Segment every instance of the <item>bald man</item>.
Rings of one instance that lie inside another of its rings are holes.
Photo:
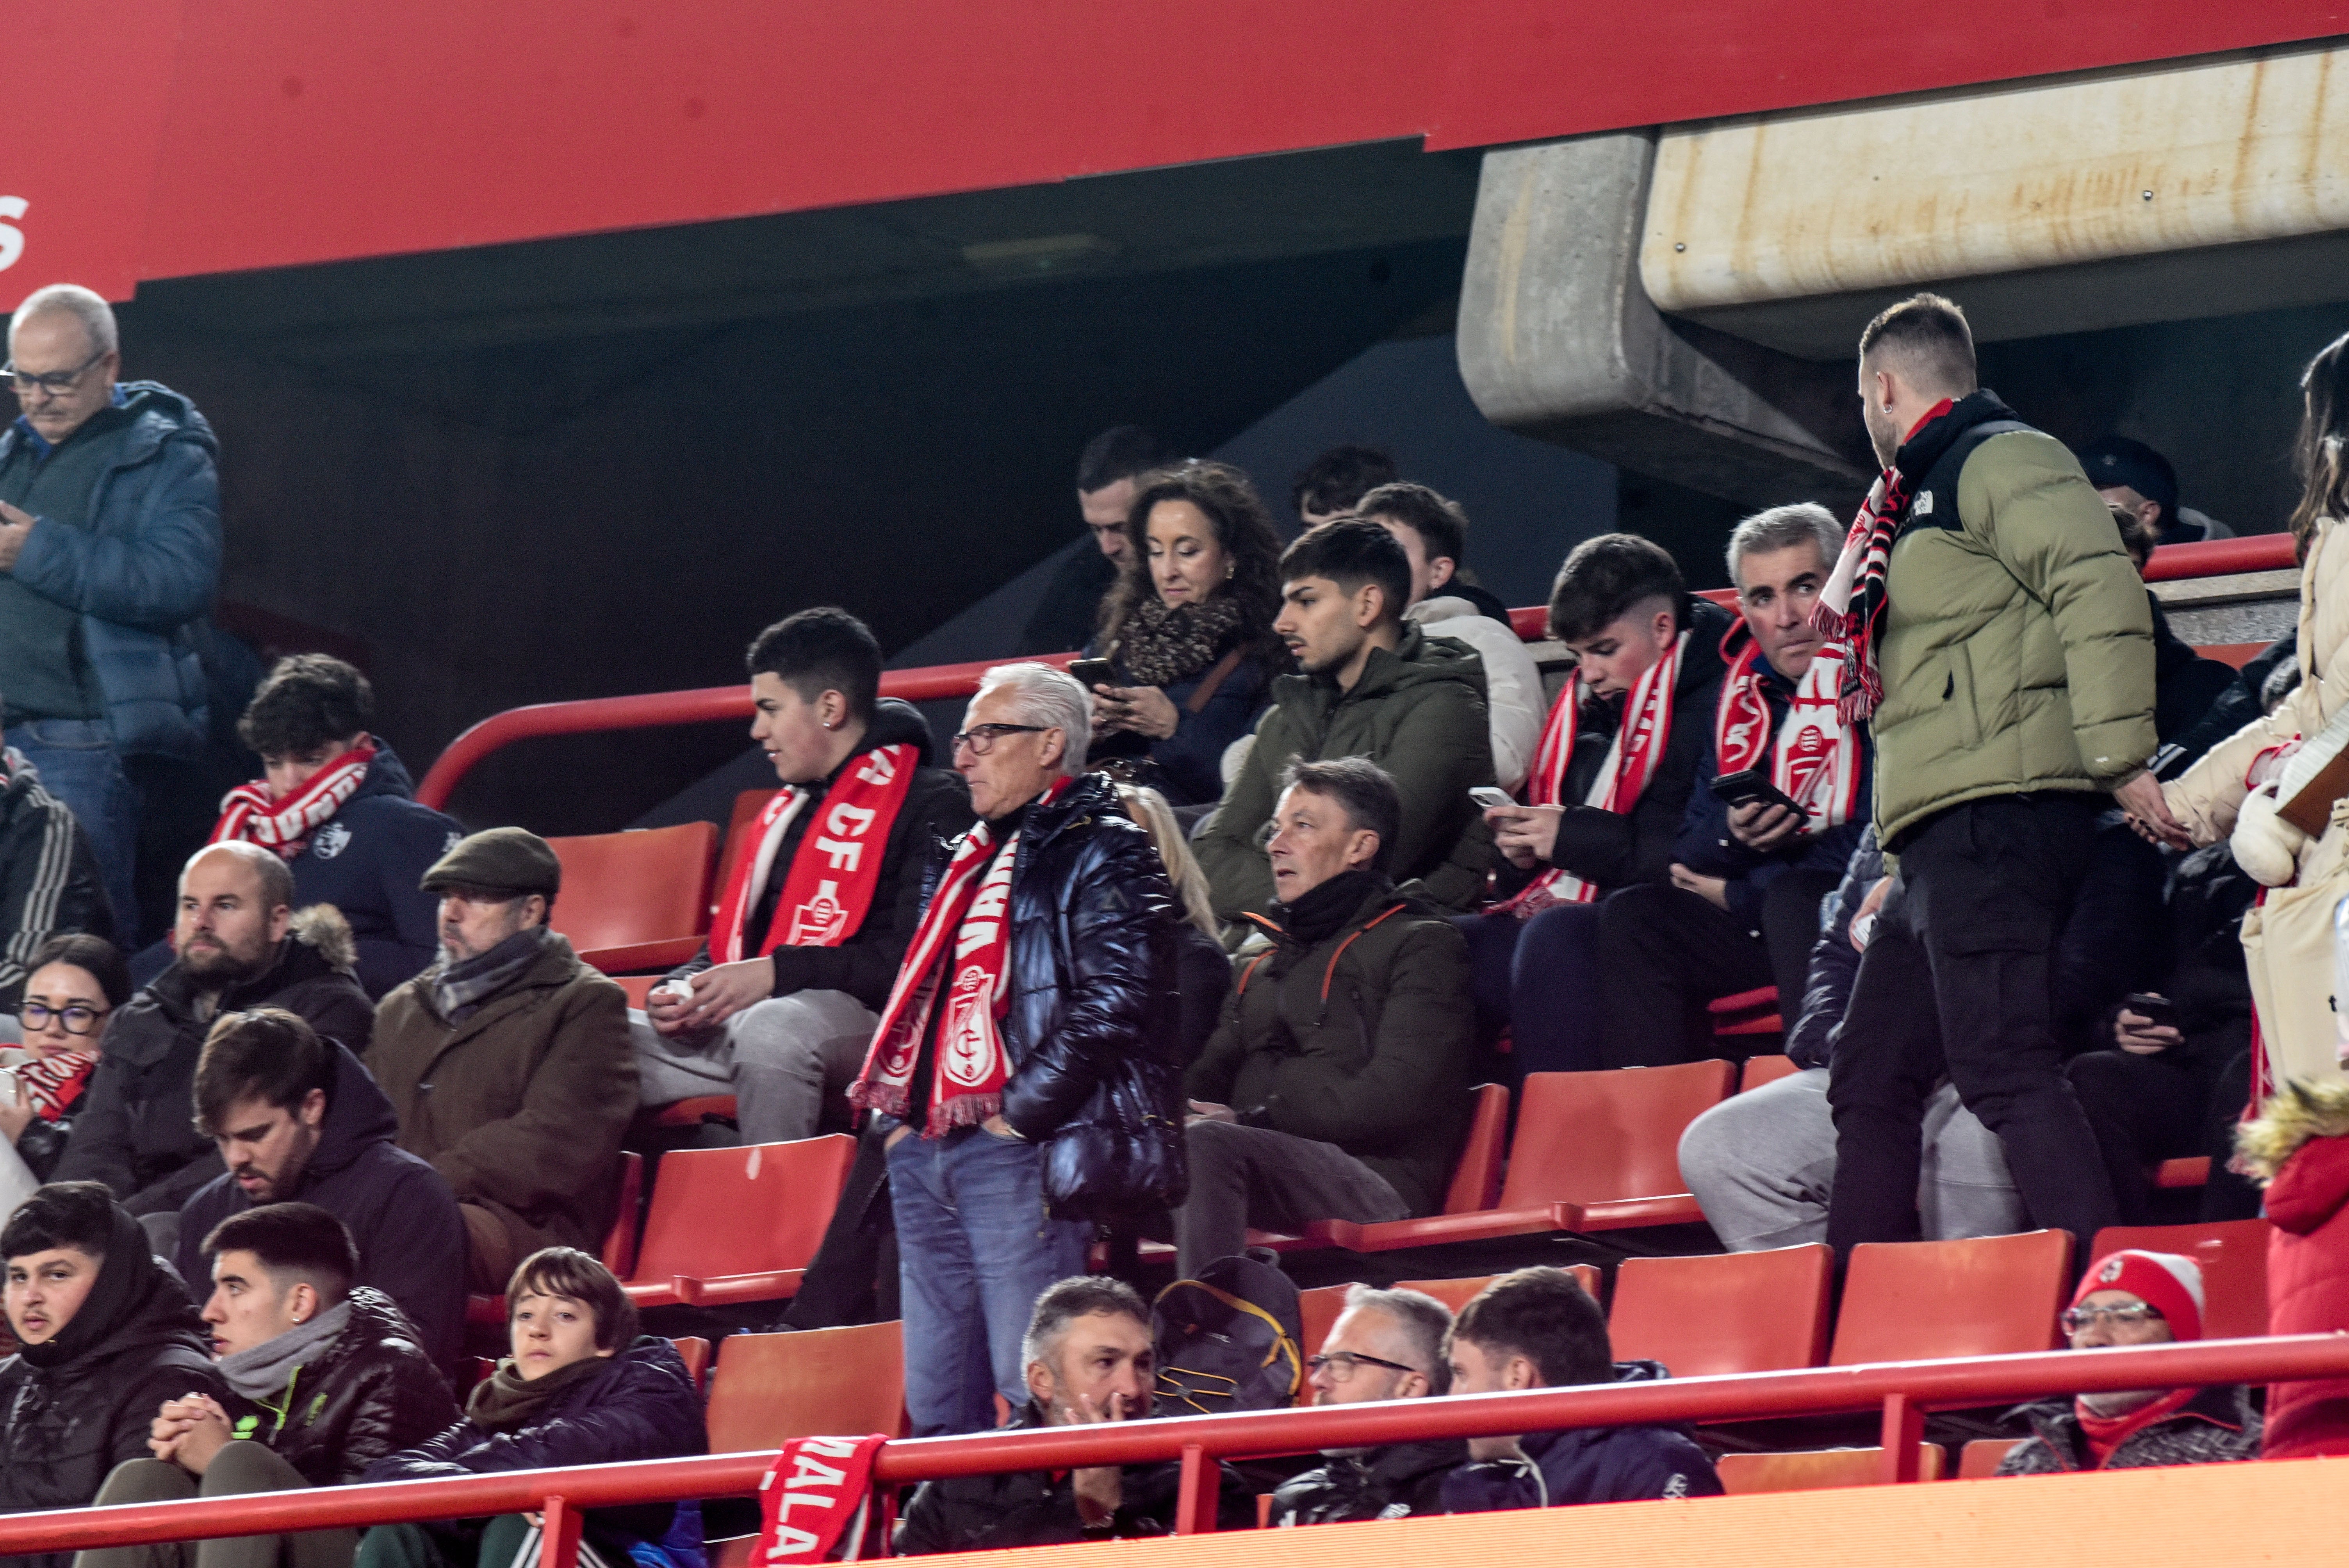
[[[219,1017],[264,1005],[302,1016],[319,1034],[360,1055],[370,1042],[374,1008],[356,977],[354,946],[347,922],[329,905],[294,910],[291,872],[275,852],[246,841],[227,841],[199,850],[181,872],[174,934],[175,962],[113,1016],[87,1098],[54,1179],[102,1181],[147,1228],[162,1255],[171,1255],[181,1204],[224,1169],[210,1140],[193,1129],[192,1080],[202,1041]]]

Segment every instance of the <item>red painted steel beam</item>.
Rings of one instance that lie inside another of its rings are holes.
[[[1225,1460],[1514,1432],[1660,1422],[1714,1422],[1870,1410],[1896,1401],[1903,1431],[1910,1410],[1972,1408],[2051,1395],[2220,1383],[2265,1383],[2349,1376],[2349,1333],[2204,1342],[1827,1368],[1151,1420],[1112,1426],[1014,1430],[890,1442],[875,1459],[875,1481],[895,1485],[948,1476],[1174,1460],[1194,1447],[1203,1459]],[[752,1493],[776,1454],[760,1452],[0,1516],[0,1556],[523,1511],[559,1495],[570,1510]]]

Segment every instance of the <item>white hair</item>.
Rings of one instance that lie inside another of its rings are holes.
[[[1090,696],[1085,687],[1071,676],[1035,661],[993,666],[983,675],[972,699],[972,707],[998,689],[1009,691],[1009,721],[1062,730],[1065,746],[1059,765],[1063,776],[1082,772],[1090,745]]]
[[[80,323],[96,354],[114,352],[119,348],[119,335],[115,315],[109,303],[99,294],[79,284],[54,284],[37,289],[22,302],[11,317],[9,332],[12,344],[17,329],[36,316],[51,314],[68,314]]]
[[[1747,553],[1774,553],[1808,541],[1816,543],[1824,568],[1832,571],[1841,552],[1847,532],[1826,507],[1810,501],[1771,508],[1740,521],[1729,538],[1725,561],[1733,583],[1742,592],[1741,559]]]

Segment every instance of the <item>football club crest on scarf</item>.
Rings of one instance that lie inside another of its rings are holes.
[[[837,947],[859,930],[870,909],[890,832],[910,789],[918,749],[908,743],[879,747],[860,755],[822,799],[817,820],[807,829],[795,851],[759,957],[783,946]],[[713,921],[709,950],[716,964],[737,963],[746,957],[748,919],[761,899],[781,845],[796,818],[813,798],[812,790],[792,785],[779,791],[756,820],[757,850],[738,861]]]
[[[264,845],[290,862],[307,849],[313,834],[329,821],[363,785],[378,747],[370,739],[328,762],[284,800],[274,799],[264,779],[233,788],[222,799],[222,813],[207,842],[239,840]]]
[[[1844,645],[1826,644],[1815,654],[1773,738],[1760,648],[1741,617],[1723,638],[1721,651],[1726,668],[1716,714],[1715,745],[1718,772],[1723,776],[1756,768],[1767,752],[1772,784],[1811,812],[1805,831],[1815,832],[1847,822],[1857,804],[1861,771],[1857,725],[1844,721],[1838,703],[1847,652]]]

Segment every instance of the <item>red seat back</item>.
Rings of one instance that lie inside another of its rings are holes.
[[[1493,1209],[1500,1193],[1507,1124],[1509,1092],[1505,1085],[1486,1084],[1471,1090],[1473,1108],[1469,1127],[1450,1182],[1443,1212],[1448,1215]]]
[[[2000,1464],[2010,1451],[2028,1439],[1983,1439],[1968,1441],[1961,1450],[1957,1474],[1960,1479],[1982,1479],[1994,1476]]]
[[[1478,1295],[1498,1276],[1489,1275],[1400,1281],[1397,1287],[1420,1291],[1439,1300],[1456,1315],[1468,1302]],[[1602,1287],[1600,1271],[1593,1264],[1578,1264],[1566,1266],[1566,1270],[1594,1301],[1599,1300]]]
[[[722,1341],[709,1387],[707,1422],[710,1453],[730,1453],[774,1449],[792,1438],[881,1433],[894,1438],[905,1430],[902,1324],[894,1320],[874,1324],[781,1333],[732,1335]]]
[[[1713,1255],[1630,1258],[1618,1268],[1609,1334],[1618,1357],[1660,1360],[1678,1377],[1807,1367],[1818,1365],[1826,1354],[1832,1249],[1815,1243],[1766,1251]]]
[[[2059,1345],[2057,1317],[2068,1296],[2072,1241],[2069,1232],[2047,1230],[2009,1235],[1935,1242],[1860,1244],[1853,1247],[1829,1364],[1833,1365],[2015,1354],[2051,1349]]]
[[[631,1283],[663,1284],[678,1275],[704,1279],[740,1274],[805,1268],[819,1246],[855,1156],[856,1140],[838,1134],[802,1140],[719,1149],[673,1150],[662,1158]]]
[[[602,1251],[601,1262],[618,1278],[626,1280],[633,1270],[638,1241],[638,1223],[642,1206],[643,1155],[633,1151],[623,1151],[614,1218]]]
[[[582,953],[699,935],[709,929],[711,871],[718,841],[717,829],[708,822],[688,822],[676,827],[549,840],[563,866],[563,884],[549,923]]]
[[[715,904],[730,883],[739,861],[756,851],[757,844],[751,830],[760,813],[779,790],[762,789],[741,791],[736,798],[727,827],[711,891],[711,916],[715,915]]]
[[[1744,1064],[1739,1088],[1741,1092],[1756,1088],[1769,1083],[1795,1074],[1802,1070],[1791,1058],[1782,1054],[1768,1054],[1747,1058]]]
[[[1733,1494],[1831,1489],[1881,1484],[1886,1458],[1880,1447],[1788,1452],[1725,1454],[1715,1464],[1725,1491]],[[1937,1444],[1920,1444],[1919,1480],[1940,1480],[1946,1466],[1946,1450]]]
[[[1518,1122],[1499,1207],[1506,1210],[1564,1201],[1585,1202],[1686,1192],[1677,1162],[1678,1140],[1690,1122],[1730,1094],[1737,1068],[1723,1059],[1671,1066],[1592,1072],[1529,1074],[1524,1081]]]
[[[674,1345],[698,1390],[701,1386],[711,1358],[711,1346],[709,1340],[696,1336],[672,1339]]]
[[[2131,1249],[2182,1254],[2192,1258],[2202,1267],[2205,1298],[2203,1334],[2206,1338],[2259,1337],[2269,1333],[2266,1269],[2271,1225],[2263,1218],[2242,1221],[2147,1227],[2109,1227],[2096,1233],[2091,1247],[2090,1273],[2097,1261],[2116,1251]]]

